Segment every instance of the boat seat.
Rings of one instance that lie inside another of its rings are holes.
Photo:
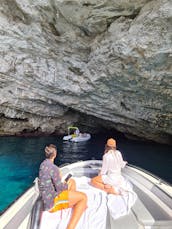
[[[79,177],[84,175],[84,176],[92,178],[93,177],[98,174],[99,170],[100,169],[94,168],[86,168],[88,167],[84,168],[85,167],[81,168],[77,168],[71,169],[72,175],[73,173],[75,177]]]
[[[147,209],[139,198],[136,201],[136,202],[132,208],[132,211],[133,213],[136,217],[139,223],[145,225],[145,226],[148,225],[150,226],[154,224],[155,221],[153,217]]]
[[[130,212],[126,215],[119,218],[115,220],[110,216],[110,221],[111,229],[117,228],[120,229],[139,229],[145,226],[150,226],[154,224],[154,219],[142,202],[138,197]]]
[[[111,227],[109,228],[113,229],[117,228],[118,229],[138,229],[139,227],[138,223],[133,213],[130,211],[131,212],[127,215],[121,217],[115,220],[110,216],[110,225]]]

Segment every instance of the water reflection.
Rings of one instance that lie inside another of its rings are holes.
[[[58,156],[60,161],[64,163],[75,162],[81,160],[85,160],[86,156],[90,154],[88,145],[90,144],[87,142],[82,142],[74,143],[76,142],[64,141],[61,148],[62,149],[62,153]]]

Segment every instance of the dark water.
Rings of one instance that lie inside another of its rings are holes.
[[[78,143],[64,142],[62,140],[62,136],[38,137],[33,138],[19,137],[1,137],[0,140],[0,211],[2,211],[13,201],[31,185],[34,179],[38,174],[39,165],[44,157],[44,150],[45,145],[51,143],[56,145],[58,150],[58,156],[55,162],[58,165],[69,163],[81,160],[96,159],[101,159],[103,154],[104,145],[108,137],[113,137],[117,139],[117,148],[122,152],[124,159],[128,161],[128,163],[138,166],[147,170],[162,178],[172,184],[172,147],[170,146],[153,143],[145,143],[137,141],[128,140],[111,134],[106,136],[101,134],[99,135],[95,135],[87,142]]]

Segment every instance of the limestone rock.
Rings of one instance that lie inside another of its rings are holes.
[[[91,130],[100,128],[115,129],[128,135],[166,143],[170,143],[172,134],[172,10],[172,0],[159,0],[155,1],[141,0],[70,0],[43,0],[39,1],[29,0],[1,0],[0,11],[0,128],[0,134],[17,134],[26,132],[63,133],[68,125],[77,124]]]

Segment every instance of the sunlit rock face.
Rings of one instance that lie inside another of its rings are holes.
[[[172,0],[158,0],[154,1],[142,0],[77,0],[70,1],[60,0],[1,0],[0,9],[0,131],[0,135],[11,134],[16,134],[28,132],[57,133],[64,133],[68,125],[75,124],[83,126],[88,130],[101,128],[114,129],[124,133],[127,135],[170,144],[172,133]]]

